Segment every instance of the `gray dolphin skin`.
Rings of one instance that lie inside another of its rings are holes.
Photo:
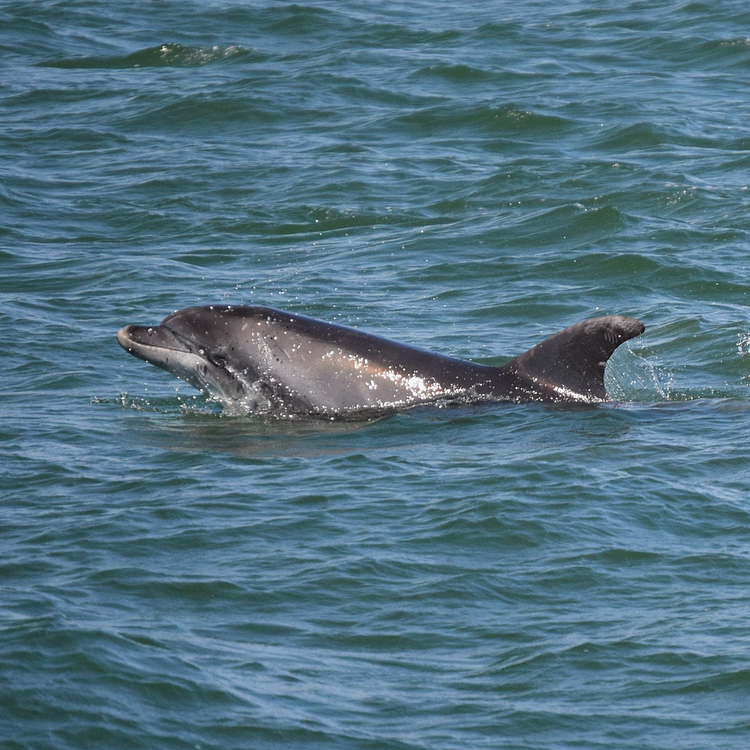
[[[179,377],[221,403],[230,413],[252,413],[332,419],[367,419],[425,404],[469,404],[493,401],[520,402],[595,403],[607,400],[603,373],[608,359],[619,345],[645,331],[639,320],[619,315],[588,319],[562,330],[501,367],[487,366],[434,353],[354,329],[262,306],[208,306],[186,308],[166,317],[158,327],[127,325],[116,334],[119,344],[130,353]]]

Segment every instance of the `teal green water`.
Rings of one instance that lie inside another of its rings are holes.
[[[320,749],[737,750],[750,742],[750,324],[748,320],[750,207],[750,12],[744,2],[405,2],[106,2],[99,0],[0,2],[0,310],[2,487],[0,505],[0,749]],[[188,386],[122,352],[113,333],[127,323],[156,323],[176,308],[215,302],[266,304],[342,323],[455,356],[497,364],[584,317],[613,313],[640,317],[648,330],[614,356],[606,378],[615,403],[585,410],[537,405],[415,410],[363,426],[228,417]]]

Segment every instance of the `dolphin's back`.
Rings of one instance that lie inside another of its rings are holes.
[[[481,382],[487,387],[497,369],[434,353],[351,328],[267,307],[254,306],[227,308],[225,315],[242,321],[241,341],[235,350],[240,369],[272,386],[283,409],[322,415],[340,416],[371,412],[381,413],[402,409],[421,402],[459,398]],[[163,324],[168,327],[173,324],[168,317]]]

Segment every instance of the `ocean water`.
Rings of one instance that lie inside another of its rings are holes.
[[[512,2],[151,0],[132,4],[89,0],[0,1],[0,447],[0,746],[1,750],[162,749],[530,749],[737,750],[750,742],[750,269],[750,10],[745,2],[616,1]],[[190,387],[122,352],[113,335],[127,323],[152,324],[181,307],[209,303],[265,304],[353,326],[450,355],[498,364],[579,319],[625,313],[643,320],[647,332],[616,352],[606,374],[613,402],[593,408],[493,405],[455,409],[421,408],[363,425],[229,416]]]

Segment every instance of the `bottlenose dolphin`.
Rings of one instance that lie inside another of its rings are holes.
[[[347,327],[267,307],[255,306],[207,306],[186,308],[169,315],[156,327],[129,325],[118,331],[117,340],[128,352],[181,378],[216,400],[231,412],[342,419],[366,419],[424,404],[474,403],[492,401],[525,402],[529,401],[597,403],[607,399],[604,383],[605,363],[620,344],[644,332],[643,323],[624,315],[588,319],[562,330],[501,367],[488,366],[441,355]]]

